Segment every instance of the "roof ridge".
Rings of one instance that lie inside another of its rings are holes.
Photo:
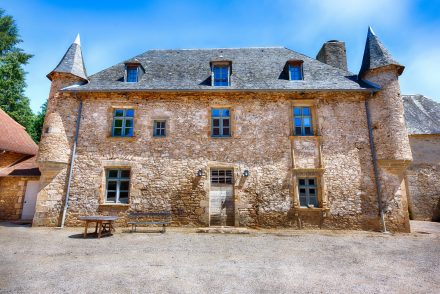
[[[187,51],[206,50],[228,50],[247,49],[282,49],[286,47],[282,46],[254,46],[256,47],[250,46],[252,47],[237,47],[209,48],[186,48],[166,49],[159,49],[155,48],[153,49],[149,49],[143,53],[150,51]]]

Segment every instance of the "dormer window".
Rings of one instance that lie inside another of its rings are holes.
[[[138,82],[138,67],[136,66],[127,66],[127,82]]]
[[[125,82],[129,82],[134,83],[138,82],[141,78],[144,72],[142,65],[139,63],[126,63],[125,65],[126,69],[125,76]]]
[[[297,60],[292,60],[287,62],[287,65],[289,80],[303,80],[303,61]]]
[[[230,84],[231,67],[231,63],[229,62],[212,62],[211,64],[212,76],[212,86],[229,86]]]

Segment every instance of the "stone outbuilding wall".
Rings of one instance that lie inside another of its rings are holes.
[[[21,217],[23,205],[24,198],[26,190],[26,186],[28,181],[38,181],[40,177],[0,177],[0,220],[19,220]]]
[[[407,170],[407,177],[409,193],[410,211],[412,219],[419,220],[440,221],[440,135],[410,135],[410,142],[414,160]]]

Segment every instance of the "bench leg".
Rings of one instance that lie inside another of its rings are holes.
[[[166,231],[166,227],[164,223],[162,227],[161,233],[165,233]]]
[[[87,236],[88,225],[88,221],[85,221],[85,227],[83,237],[86,238]]]

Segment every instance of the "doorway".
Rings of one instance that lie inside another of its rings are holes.
[[[27,183],[25,195],[23,205],[23,207],[21,219],[24,220],[32,220],[34,216],[35,212],[36,203],[37,197],[37,195],[39,191],[39,181],[28,181]]]
[[[211,169],[211,183],[209,197],[210,195],[210,226],[235,226],[235,208],[233,188],[233,169]]]

